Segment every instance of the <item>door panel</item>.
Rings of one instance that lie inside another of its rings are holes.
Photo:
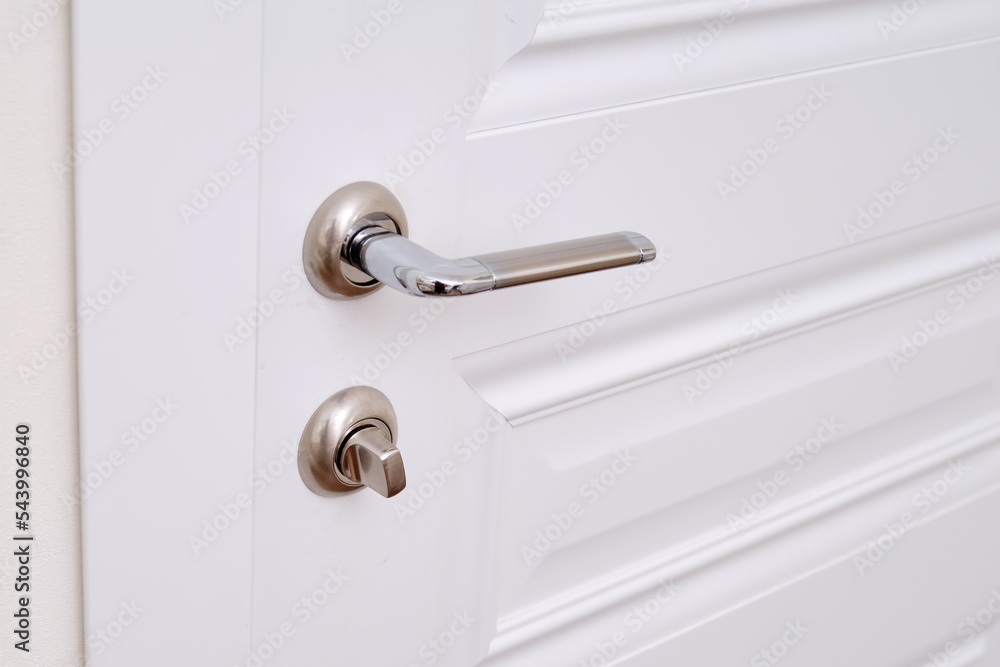
[[[797,532],[941,462],[942,452],[990,444],[995,436],[966,440],[997,420],[998,295],[986,286],[996,273],[997,209],[967,210],[996,202],[997,174],[986,155],[946,147],[926,169],[914,158],[959,124],[974,128],[971,142],[985,146],[1000,138],[992,129],[997,87],[974,72],[999,54],[992,40],[631,104],[570,114],[565,95],[547,107],[543,95],[510,95],[575,66],[549,44],[565,38],[551,24],[496,77],[501,84],[470,133],[469,210],[485,211],[487,223],[465,242],[469,251],[583,235],[623,220],[646,231],[668,255],[659,270],[637,269],[487,296],[467,307],[455,370],[514,426],[505,454],[499,550],[498,629],[487,664],[605,664],[594,638],[612,637],[630,622],[627,603],[653,599],[665,581],[698,576],[696,609],[657,629],[664,647],[644,652],[648,638],[614,647],[616,664],[667,664],[705,655],[702,665],[751,660],[755,651],[724,655],[682,639],[688,627],[704,626],[705,637],[731,636],[710,618],[751,598],[769,612],[791,609],[766,591],[810,575],[816,561],[795,566],[787,556],[770,576],[750,555],[753,546]],[[726,178],[770,139],[777,148],[740,183]],[[933,329],[933,341],[911,361],[896,349],[922,327]],[[818,540],[816,559],[846,561],[857,545]],[[744,578],[720,594],[715,569],[738,561]],[[826,642],[798,664],[837,664]],[[782,114],[803,105],[814,107],[792,131]],[[757,611],[749,622],[751,642],[767,639]],[[888,659],[902,665],[912,647],[903,642]],[[858,223],[859,207],[878,212],[869,228]],[[884,194],[895,178],[904,184],[890,202]],[[870,595],[867,582],[854,584],[860,595]]]
[[[442,306],[387,290],[357,301],[331,301],[318,294],[300,275],[279,312],[257,331],[256,430],[255,458],[259,462],[278,458],[285,440],[295,443],[311,413],[330,395],[357,382],[377,387],[390,398],[397,413],[409,490],[429,483],[426,501],[410,510],[404,503],[407,492],[388,501],[369,491],[332,499],[311,493],[295,473],[285,474],[254,501],[253,635],[255,648],[286,626],[293,635],[279,653],[284,664],[313,664],[321,658],[331,664],[423,664],[428,655],[443,664],[473,664],[480,660],[495,629],[490,601],[502,435],[492,426],[490,447],[465,460],[453,451],[465,434],[499,422],[450,369],[455,305]],[[355,37],[387,7],[378,2],[333,4],[309,0],[268,5],[264,28],[263,109],[286,106],[296,111],[296,126],[264,155],[260,222],[259,295],[281,287],[285,275],[301,269],[304,230],[317,207],[334,190],[354,181],[371,180],[393,185],[410,219],[410,238],[440,254],[456,256],[462,204],[465,119],[487,94],[489,69],[527,41],[537,16],[526,22],[495,21],[492,14],[501,4],[464,2],[406,3],[367,45]],[[470,60],[470,35],[488,18],[489,46]],[[435,486],[443,462],[454,459],[462,472]],[[327,582],[331,572],[343,578],[342,585]],[[509,15],[532,10],[529,2]],[[444,632],[447,648],[435,643]]]
[[[731,355],[727,347],[633,383],[545,411],[526,413],[516,424],[508,446],[501,545],[501,633],[495,642],[515,642],[522,633],[539,632],[591,612],[617,591],[628,591],[742,552],[750,542],[768,539],[777,526],[787,531],[838,507],[859,502],[877,487],[898,483],[902,469],[938,464],[941,453],[997,419],[998,293],[983,291],[981,298],[952,313],[930,344],[895,372],[886,356],[959,293],[954,290],[978,275],[968,273],[941,286],[924,288],[821,321],[829,324],[807,326]],[[543,397],[548,374],[525,374],[520,396]],[[490,365],[477,379],[491,390],[489,369],[503,368],[521,378],[509,360]],[[613,462],[623,446],[635,463],[627,467]],[[545,499],[527,496],[522,489],[548,488]],[[732,318],[732,341],[738,341],[741,316]],[[685,388],[704,387],[690,403]],[[548,356],[555,356],[550,337],[544,335]],[[970,249],[990,249],[980,238]],[[580,516],[566,518],[575,503]],[[580,434],[567,443],[566,432]],[[506,354],[498,348],[482,353]]]
[[[890,3],[830,0],[738,0],[667,2],[660,0],[546,0],[546,10],[530,43],[513,56],[495,77],[498,87],[489,104],[473,118],[469,129],[475,132],[682,95],[892,57],[996,37],[1000,8],[988,0],[955,0],[945,5],[922,3],[917,11],[909,4],[903,12]]]
[[[465,217],[478,222],[464,231],[461,255],[559,240],[630,226],[646,233],[664,254],[663,266],[644,281],[624,270],[614,275],[600,273],[489,294],[466,307],[473,312],[458,342],[460,355],[583,321],[610,299],[615,310],[634,307],[995,203],[997,175],[991,159],[1000,149],[1000,137],[993,131],[1000,104],[993,74],[1000,65],[1000,42],[990,41],[819,71],[471,133]],[[880,210],[877,195],[898,179],[904,189],[880,216],[858,223],[858,208]],[[958,137],[925,170],[913,157],[931,148],[949,126]],[[620,133],[597,155],[609,123]],[[561,172],[569,176],[561,193],[551,197]],[[797,128],[784,116],[802,111],[803,120]],[[486,312],[519,312],[519,317],[495,318]],[[751,174],[740,182],[732,170],[743,170]],[[824,103],[814,90],[830,94]]]
[[[237,496],[253,490],[246,482],[253,472],[254,342],[239,338],[240,321],[256,308],[257,161],[239,150],[260,133],[260,5],[251,3],[222,23],[209,5],[168,6],[145,3],[85,2],[73,4],[74,152],[54,173],[75,183],[80,421],[80,491],[66,499],[68,512],[82,505],[85,642],[89,665],[173,664],[181,656],[196,655],[207,664],[224,664],[249,643],[251,555],[252,538],[248,507],[235,505]]]
[[[988,608],[997,584],[995,565],[997,544],[994,533],[983,529],[982,518],[997,510],[996,465],[996,424],[981,435],[979,451],[960,455],[969,469],[961,491],[937,505],[896,540],[887,540],[888,530],[906,511],[919,512],[911,503],[912,496],[941,479],[946,463],[858,503],[847,503],[829,514],[816,516],[790,530],[783,526],[756,544],[743,546],[739,554],[708,563],[696,557],[683,577],[660,573],[629,589],[618,588],[614,599],[605,599],[569,623],[545,627],[541,634],[524,627],[511,632],[512,642],[496,641],[488,665],[567,664],[661,665],[666,664],[769,664],[761,652],[780,642],[790,622],[807,628],[800,640],[772,653],[790,665],[833,665],[840,664],[922,666],[930,663],[929,652],[940,653],[951,640],[961,649],[946,664],[995,664],[995,646],[987,658],[982,656],[996,630],[991,624],[975,626],[966,619]],[[871,566],[857,564],[866,558],[870,540],[889,546]],[[942,573],[949,585],[934,585],[927,578],[929,572]]]
[[[893,9],[874,2],[461,2],[293,1],[209,16],[123,18],[129,36],[103,42],[95,3],[78,20],[78,133],[99,116],[113,53],[168,61],[185,74],[174,99],[134,125],[137,143],[113,145],[80,168],[80,277],[87,290],[120,255],[156,269],[147,293],[140,280],[80,339],[84,468],[107,455],[101,445],[128,425],[121,408],[166,391],[193,408],[157,434],[168,447],[85,503],[88,623],[98,627],[108,604],[139,590],[156,620],[96,658],[103,664],[134,664],[154,639],[179,632],[182,606],[198,590],[198,615],[229,612],[217,636],[185,635],[179,648],[238,665],[633,665],[694,664],[922,665],[955,640],[948,665],[996,662],[992,629],[963,634],[958,624],[987,605],[1000,581],[995,524],[1000,470],[998,208],[1000,13],[979,0],[924,5],[886,37],[878,26]],[[464,256],[623,230],[647,234],[659,248],[657,262],[468,297],[420,300],[387,289],[357,300],[326,300],[304,278],[301,246],[310,217],[331,191],[362,179],[384,183],[401,199],[413,240],[440,255]],[[294,455],[305,422],[326,397],[356,383],[383,390],[397,411],[408,488],[389,501],[367,490],[333,498],[310,493],[295,470]],[[177,218],[177,199],[230,156],[215,135],[224,127],[241,137],[270,127],[273,137],[197,221],[137,228],[129,212],[152,206],[155,220]],[[215,65],[197,71],[173,41],[155,42],[154,24],[175,37],[202,30]],[[244,494],[239,516],[202,551],[190,545],[231,505]],[[689,67],[679,68],[674,57],[705,29],[714,37]],[[156,182],[149,149],[183,177]],[[119,578],[107,566],[116,549],[138,564]],[[140,564],[163,564],[170,555],[170,576],[139,578]],[[211,294],[189,263],[213,269]],[[188,107],[203,93],[212,104],[200,117]],[[109,198],[118,178],[138,194]],[[115,529],[164,519],[127,536]],[[113,361],[124,351],[135,371]]]

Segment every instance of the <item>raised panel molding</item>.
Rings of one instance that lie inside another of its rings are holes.
[[[981,269],[994,274],[1000,247],[1000,206],[992,206],[857,245],[840,249],[674,297],[608,315],[606,322],[577,349],[574,343],[586,321],[457,358],[454,366],[474,390],[515,426],[649,382],[706,366],[731,354],[736,343],[745,351],[765,345],[976,275]],[[770,307],[788,289],[795,298],[794,304],[764,331],[751,327],[756,336],[751,341],[740,328]]]
[[[651,598],[665,582],[673,582],[679,591],[638,637],[632,637],[618,664],[653,664],[642,660],[642,653],[684,651],[684,638],[766,598],[834,572],[858,588],[896,579],[891,564],[861,574],[855,561],[901,512],[912,508],[909,498],[941,476],[949,461],[960,458],[974,471],[960,493],[945,497],[932,511],[918,517],[908,536],[887,553],[899,560],[901,552],[913,549],[908,557],[930,562],[937,557],[933,549],[914,546],[915,541],[939,542],[936,532],[965,532],[963,541],[948,541],[948,548],[960,559],[1000,547],[992,531],[976,530],[976,513],[966,508],[982,505],[996,507],[1000,494],[996,477],[1000,467],[1000,415],[994,413],[951,441],[937,439],[930,451],[894,469],[887,465],[880,473],[856,478],[833,491],[742,534],[709,541],[686,551],[663,555],[531,606],[502,614],[488,660],[482,664],[494,667],[549,663],[543,660],[556,657],[581,659],[594,650],[597,640],[614,635],[633,606]],[[921,641],[942,642],[963,616],[953,610],[947,615],[925,615],[937,629]],[[934,595],[954,606],[954,598],[945,591],[927,588],[921,595]],[[904,650],[912,650],[920,644],[907,634]],[[905,612],[897,599],[888,601],[899,616]],[[962,596],[981,593],[967,586]],[[959,522],[956,514],[973,514]],[[707,631],[717,639],[721,631]],[[991,594],[984,588],[983,601]],[[789,614],[802,609],[789,607]]]
[[[632,603],[649,597],[668,579],[720,580],[735,561],[756,563],[753,577],[731,581],[732,591],[698,591],[699,601],[681,604],[660,637],[675,638],[708,621],[709,609],[734,609],[769,585],[779,589],[834,561],[847,568],[859,534],[877,537],[880,525],[900,512],[913,489],[933,481],[953,459],[977,459],[975,480],[948,501],[960,504],[979,491],[991,494],[1000,465],[997,376],[1000,363],[1000,282],[992,282],[1000,239],[1000,207],[992,206],[614,314],[570,361],[560,358],[555,344],[569,339],[571,326],[457,358],[456,367],[471,387],[514,424],[506,455],[499,619],[488,665],[514,665],[571,650],[559,643],[584,631],[610,635]],[[806,437],[804,429],[824,415],[837,415],[848,425],[819,461],[804,471],[744,529],[733,531],[724,517],[783,465],[783,450]],[[566,505],[582,482],[600,473],[619,449],[630,450],[643,462],[535,562],[526,565],[519,550]],[[740,334],[740,325],[774,302],[777,291],[791,288],[797,303],[738,353],[739,360],[697,404],[687,403],[680,387],[723,358]],[[952,309],[955,286],[981,279],[975,300],[960,308],[913,362],[895,372],[886,354],[943,306]],[[516,491],[546,483],[551,492],[544,502],[520,498]],[[569,441],[559,435],[570,430],[581,435]],[[812,533],[808,549],[799,540]],[[939,514],[921,515],[924,524]]]
[[[909,15],[892,3],[849,0],[635,0],[631,1],[549,0],[532,42],[510,60],[495,78],[498,88],[476,115],[469,131],[476,132],[687,93],[936,48],[1000,35],[1000,4],[986,0],[955,0],[945,3],[922,3]]]

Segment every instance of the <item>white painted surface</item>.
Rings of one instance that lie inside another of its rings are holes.
[[[69,10],[53,2],[48,13],[29,0],[16,0],[0,4],[0,24],[4,38],[0,48],[0,230],[0,485],[3,501],[3,547],[0,558],[0,615],[3,619],[0,663],[7,665],[57,665],[61,667],[80,664],[83,647],[80,580],[79,505],[73,501],[78,473],[75,322],[76,314],[71,180],[57,178],[51,164],[62,159],[71,137]],[[32,498],[30,508],[33,542],[30,600],[32,632],[28,655],[14,648],[15,578],[19,576],[11,538],[13,531],[15,427],[19,423],[30,424]]]
[[[223,334],[237,332],[238,321],[256,308],[256,230],[259,156],[240,146],[260,131],[260,3],[247,3],[222,21],[209,3],[174,5],[80,3],[74,7],[74,119],[77,141],[101,134],[101,141],[76,169],[78,289],[82,295],[100,290],[124,272],[112,302],[89,322],[81,322],[80,349],[81,470],[85,475],[111,465],[106,479],[96,478],[83,504],[84,606],[87,637],[115,619],[124,605],[137,605],[142,611],[111,645],[88,642],[87,659],[106,665],[168,664],[187,654],[204,664],[227,664],[239,658],[250,637],[251,519],[237,504],[253,471],[254,342],[228,346]],[[181,206],[204,207],[196,216]],[[210,191],[203,203],[194,192]]]
[[[1000,295],[993,256],[1000,248],[997,201],[1000,21],[992,4],[962,1],[948,17],[929,5],[883,38],[877,23],[891,8],[855,2],[774,2],[741,16],[687,72],[668,60],[706,17],[732,3],[587,2],[551,3],[427,4],[298,0],[212,14],[131,15],[131,30],[108,40],[93,9],[78,23],[80,128],[95,120],[122,70],[121,50],[174,63],[170,83],[136,115],[131,143],[110,144],[80,169],[81,281],[95,280],[122,255],[149,271],[82,340],[84,465],[107,455],[100,445],[129,425],[122,407],[172,391],[184,407],[85,509],[89,623],[113,597],[139,590],[157,612],[98,662],[133,665],[145,648],[172,634],[185,651],[232,664],[543,665],[775,664],[762,651],[782,652],[782,664],[919,666],[956,641],[948,664],[986,665],[998,658],[991,627],[965,636],[962,616],[986,608],[1000,579],[997,537]],[[438,303],[385,290],[356,302],[324,300],[301,277],[301,242],[312,211],[332,190],[357,180],[380,180],[399,194],[416,241],[441,254],[471,254],[624,229],[647,233],[661,249],[663,262]],[[356,381],[383,389],[396,407],[409,488],[389,501],[367,491],[332,499],[308,493],[289,462],[303,424],[324,398]],[[255,164],[201,215],[184,225],[176,206],[233,152],[244,125],[273,123],[275,138]],[[203,548],[189,541],[207,520],[224,524],[243,493],[254,502]],[[844,227],[882,198],[883,212],[864,234]],[[131,567],[113,573],[95,563],[124,549]],[[179,626],[211,617],[213,634],[185,634]],[[155,223],[139,228],[128,214],[141,204]],[[719,187],[763,150],[747,178]],[[141,568],[166,562],[170,575],[151,578]],[[915,170],[912,155],[927,150],[935,163]],[[240,333],[254,302],[266,315]],[[745,59],[746,43],[775,45]],[[476,113],[465,120],[452,107],[465,101]],[[198,52],[175,38],[194,30]],[[912,360],[897,348],[919,338]],[[374,38],[352,42],[370,24]],[[193,594],[202,606],[181,613]]]
[[[365,376],[366,363],[384,365],[376,357],[406,334],[411,342],[384,371],[372,368],[365,381],[387,393],[398,414],[410,489],[417,488],[448,458],[463,469],[411,515],[400,515],[401,496],[390,502],[369,492],[331,500],[309,493],[293,470],[279,478],[254,504],[254,648],[286,622],[296,635],[280,655],[289,664],[304,664],[332,651],[331,632],[337,637],[332,663],[418,665],[431,653],[444,664],[473,664],[481,659],[494,629],[489,571],[493,550],[499,446],[459,463],[453,444],[486,423],[491,413],[450,369],[456,304],[437,305],[384,290],[370,299],[333,303],[300,280],[279,312],[257,331],[257,464],[277,458],[285,441],[295,442],[312,411],[331,394]],[[302,238],[315,208],[337,187],[359,179],[384,182],[386,170],[398,171],[401,157],[429,144],[434,152],[396,189],[413,220],[411,238],[444,254],[457,252],[463,200],[464,123],[454,104],[478,107],[487,87],[478,81],[504,58],[493,51],[528,41],[534,22],[517,24],[491,14],[494,3],[481,4],[478,16],[466,0],[432,4],[404,3],[384,32],[359,54],[344,55],[339,45],[384,8],[379,2],[329,5],[310,0],[267,6],[262,109],[286,105],[300,114],[293,129],[264,156],[261,199],[258,294],[282,287],[284,274],[301,266]],[[321,585],[330,569],[349,577],[331,598],[306,615],[300,603]],[[456,623],[455,615],[469,618],[455,626],[462,636],[441,656],[426,644]],[[468,36],[482,23],[492,45],[471,60]],[[314,76],[288,76],[289,72],[314,72]]]
[[[514,56],[497,77],[499,88],[490,105],[478,114],[471,129],[476,131],[668,97],[893,56],[995,36],[1000,7],[989,0],[958,0],[947,3],[918,3],[900,11],[898,3],[827,0],[637,0],[631,1],[551,0],[531,44]]]

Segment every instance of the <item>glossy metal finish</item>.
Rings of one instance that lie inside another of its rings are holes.
[[[405,472],[400,452],[387,437],[382,429],[369,427],[358,430],[346,441],[341,449],[337,471],[343,481],[349,484],[368,486],[384,497],[391,497],[405,488]]]
[[[646,237],[632,232],[620,232],[549,244],[476,256],[472,258],[487,267],[494,276],[494,289],[650,261],[656,257],[655,247]]]
[[[332,297],[364,296],[383,284],[416,296],[458,296],[650,261],[657,255],[650,239],[632,232],[622,232],[458,259],[442,258],[407,239],[405,218],[398,200],[385,188],[373,183],[357,183],[338,190],[324,202],[310,224],[304,248],[307,276],[320,293]]]
[[[401,291],[418,296],[430,295],[451,296],[487,291],[494,289],[495,277],[488,267],[472,258],[454,260],[443,258],[401,236],[393,234],[383,234],[365,239],[359,243],[359,267],[380,282]]]
[[[408,234],[406,218],[401,205],[394,195],[381,185],[370,182],[357,182],[337,190],[320,205],[308,226],[303,247],[303,265],[309,282],[322,294],[330,298],[351,298],[366,295],[380,288],[381,284],[370,276],[354,267],[345,258],[348,252],[347,243],[352,229],[360,222],[365,226],[382,227],[404,237]]]
[[[386,395],[371,387],[357,386],[340,391],[329,398],[316,410],[308,422],[301,436],[298,453],[298,464],[300,475],[308,488],[317,494],[326,495],[352,491],[367,486],[386,497],[391,497],[403,490],[406,484],[404,467],[400,452],[394,445],[397,429],[396,415]]]

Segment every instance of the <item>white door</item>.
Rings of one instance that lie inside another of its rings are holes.
[[[80,370],[86,636],[93,664],[464,666],[730,665],[998,665],[994,618],[1000,610],[1000,392],[998,388],[1000,195],[1000,8],[989,2],[631,1],[245,2],[218,0],[180,7],[90,2],[74,6],[76,149],[65,165],[77,179],[79,284],[81,305]],[[658,248],[655,262],[473,295],[417,298],[387,288],[354,300],[330,300],[313,289],[302,268],[303,241],[313,212],[336,189],[361,180],[385,184],[405,209],[411,240],[445,257],[463,257],[618,231],[645,233]],[[312,412],[332,394],[357,383],[378,388],[394,405],[408,486],[389,500],[368,489],[330,497],[311,493],[296,470],[298,440]]]

